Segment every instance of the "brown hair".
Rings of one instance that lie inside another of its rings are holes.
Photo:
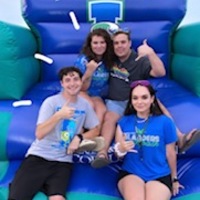
[[[113,67],[115,59],[114,51],[113,46],[113,42],[109,34],[105,29],[99,28],[100,29],[95,29],[89,33],[87,37],[83,47],[81,53],[85,54],[89,60],[95,60],[97,63],[98,61],[95,54],[94,53],[91,48],[91,43],[93,35],[94,36],[99,36],[103,37],[107,45],[107,47],[105,53],[103,55],[102,60],[106,67],[110,69],[111,68]]]
[[[120,29],[118,30],[112,34],[112,38],[113,38],[118,35],[121,34],[122,34],[126,35],[129,41],[131,41],[131,32],[129,31],[125,31],[122,29]]]
[[[69,74],[73,74],[74,72],[78,73],[78,74],[81,80],[83,75],[82,72],[77,67],[71,66],[67,66],[69,67],[64,67],[61,69],[60,70],[58,74],[59,80],[61,80],[62,82],[63,77]]]

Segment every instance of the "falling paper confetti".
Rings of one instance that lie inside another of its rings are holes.
[[[43,61],[49,63],[47,64],[52,64],[53,63],[53,59],[50,58],[41,54],[37,53],[34,55],[35,58]]]
[[[71,18],[73,25],[76,30],[79,30],[80,28],[80,26],[78,22],[74,12],[72,11],[70,11],[69,14]]]
[[[12,106],[13,104],[13,107],[25,106],[29,106],[33,103],[32,102],[31,100],[22,100],[18,101],[13,102]]]

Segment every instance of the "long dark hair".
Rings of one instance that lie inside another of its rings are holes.
[[[154,97],[154,101],[151,105],[150,110],[150,114],[155,115],[159,115],[163,114],[163,113],[159,105],[155,94],[156,94],[156,90],[149,84],[150,85],[143,85],[139,83],[140,84],[135,85],[135,87],[132,87],[130,91],[129,98],[124,114],[125,115],[137,114],[137,112],[134,108],[132,104],[132,94],[133,88],[134,90],[136,86],[141,85],[147,88],[149,92],[151,97]]]
[[[107,45],[107,47],[105,53],[103,55],[102,60],[106,66],[106,67],[110,69],[112,68],[114,64],[115,56],[113,46],[113,42],[109,34],[105,29],[99,28],[100,29],[95,29],[89,33],[87,37],[85,42],[81,51],[81,53],[85,54],[89,60],[95,60],[96,62],[100,62],[97,59],[97,57],[92,50],[91,45],[92,37],[95,36],[99,36],[103,37]]]

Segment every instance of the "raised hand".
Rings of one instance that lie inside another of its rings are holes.
[[[78,148],[80,143],[80,139],[76,136],[75,136],[69,145],[67,149],[67,154],[73,154],[75,150],[79,149]]]
[[[86,63],[87,69],[88,70],[93,73],[98,67],[99,65],[99,63],[98,63],[93,60],[90,61]]]
[[[138,47],[137,49],[138,57],[134,60],[137,61],[142,57],[147,56],[151,54],[153,54],[151,53],[155,51],[147,44],[147,39],[145,39],[144,41],[143,39],[143,44]]]
[[[132,150],[133,149],[135,145],[133,141],[129,140],[130,141],[126,141],[126,137],[124,134],[123,139],[118,143],[120,143],[119,148],[120,151],[123,152],[127,152]]]
[[[174,182],[172,186],[172,190],[173,196],[177,196],[175,195],[179,194],[180,189],[184,189],[184,186],[182,185],[177,181],[178,182]]]
[[[60,117],[63,119],[68,119],[72,118],[74,114],[75,108],[70,107],[69,104],[70,101],[67,101],[58,112],[59,112]]]

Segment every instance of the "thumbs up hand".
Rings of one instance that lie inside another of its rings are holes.
[[[137,61],[142,57],[151,55],[154,51],[147,43],[147,39],[145,39],[144,41],[143,39],[143,44],[138,47],[137,49],[138,57],[134,60]]]
[[[72,118],[74,114],[75,108],[70,107],[69,104],[69,102],[70,101],[66,102],[58,112],[59,112],[59,114],[62,119],[68,119]]]

